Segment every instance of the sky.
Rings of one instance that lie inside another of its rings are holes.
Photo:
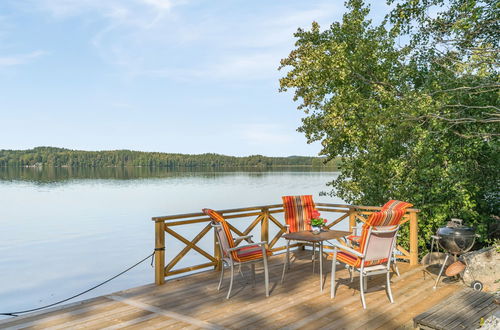
[[[38,146],[54,146],[82,150],[108,150],[123,149],[194,154],[211,153],[239,156],[260,154],[268,156],[317,155],[321,149],[320,143],[307,144],[305,136],[297,131],[304,113],[298,110],[292,92],[279,93],[279,79],[284,73],[277,70],[280,59],[287,57],[294,46],[293,34],[299,27],[310,28],[312,21],[317,21],[324,28],[341,19],[345,10],[343,1],[244,0],[0,0],[0,149],[28,149]],[[371,5],[373,21],[380,20],[387,11],[384,0],[373,0]]]

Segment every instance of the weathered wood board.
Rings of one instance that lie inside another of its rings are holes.
[[[479,327],[481,318],[484,318],[491,314],[500,307],[494,301],[494,295],[489,293],[477,291],[467,288],[465,288],[446,299],[425,312],[419,315],[414,318],[414,327],[437,329],[475,329]]]

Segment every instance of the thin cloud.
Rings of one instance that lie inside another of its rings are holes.
[[[0,67],[7,67],[20,65],[29,63],[33,61],[37,58],[47,54],[47,52],[41,50],[37,50],[27,54],[12,55],[6,56],[0,56]]]
[[[280,59],[286,56],[293,47],[293,33],[300,27],[308,27],[313,20],[328,24],[341,16],[343,9],[342,4],[325,0],[291,6],[283,3],[274,3],[270,10],[264,11],[258,7],[246,12],[236,4],[221,5],[217,2],[205,3],[180,0],[38,0],[32,3],[56,18],[71,18],[77,16],[85,19],[85,24],[92,22],[100,28],[88,41],[104,60],[120,68],[123,73],[131,77],[142,76],[158,76],[176,80],[225,80],[230,81],[275,79]]]

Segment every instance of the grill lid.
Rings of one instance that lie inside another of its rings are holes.
[[[475,232],[474,228],[468,227],[463,225],[461,219],[452,219],[448,223],[446,227],[442,227],[438,229],[437,234],[441,236],[467,237],[475,236]]]
[[[475,236],[475,231],[473,228],[467,227],[462,227],[455,228],[449,227],[443,227],[438,229],[437,234],[441,236],[460,236],[464,237]]]

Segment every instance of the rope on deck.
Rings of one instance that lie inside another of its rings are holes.
[[[84,291],[65,299],[56,302],[51,304],[40,307],[22,311],[10,312],[0,313],[0,315],[11,316],[17,317],[19,313],[22,314],[39,310],[51,307],[62,303],[82,295],[103,285],[118,277],[123,274],[137,266],[148,259],[152,257],[151,263],[153,262],[154,256],[154,252],[149,255],[123,271],[116,275]]]

